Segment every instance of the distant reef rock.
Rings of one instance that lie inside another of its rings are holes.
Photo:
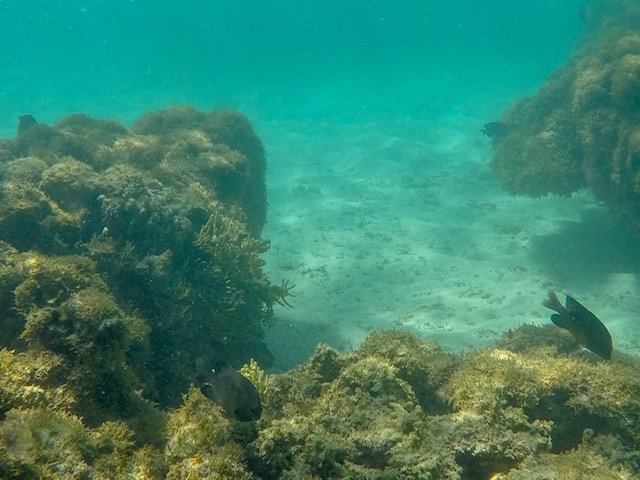
[[[585,31],[576,54],[569,64],[551,76],[535,96],[518,101],[502,115],[498,122],[508,127],[504,135],[492,137],[493,151],[492,168],[505,189],[515,194],[541,196],[549,193],[567,195],[581,188],[589,188],[597,198],[628,216],[636,225],[640,225],[640,6],[636,0],[598,0],[587,5],[583,12]]]
[[[123,421],[124,414],[90,426],[73,410],[81,399],[81,393],[60,384],[55,371],[64,363],[64,355],[30,349],[25,354],[0,349],[0,474],[1,478],[102,479],[120,478],[153,479],[279,480],[372,479],[495,480],[556,479],[607,480],[637,477],[640,470],[640,382],[638,360],[617,353],[610,362],[584,356],[572,335],[553,326],[524,326],[506,333],[497,346],[457,356],[443,351],[437,344],[403,331],[374,331],[355,352],[343,354],[321,344],[307,361],[285,374],[268,374],[253,360],[240,370],[255,386],[262,399],[262,417],[256,422],[237,422],[193,385],[187,389],[178,408],[164,410],[155,417],[144,408],[128,411],[128,422]]]
[[[16,139],[0,141],[0,345],[5,363],[0,368],[0,413],[4,418],[9,408],[50,408],[80,416],[87,425],[100,425],[110,419],[125,420],[138,435],[162,427],[162,409],[181,405],[181,397],[198,375],[197,365],[240,365],[253,357],[266,367],[273,361],[264,341],[264,327],[272,321],[274,303],[282,301],[288,289],[271,284],[264,273],[262,255],[269,246],[260,236],[266,213],[264,148],[246,118],[237,112],[222,110],[204,113],[190,107],[174,107],[144,115],[129,130],[117,122],[94,119],[82,114],[71,115],[48,127],[27,114],[21,118]],[[10,413],[5,422],[47,417],[40,410]],[[63,415],[46,419],[50,422],[76,422]]]

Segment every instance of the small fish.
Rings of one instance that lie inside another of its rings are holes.
[[[235,370],[226,367],[217,372],[214,371],[208,382],[202,385],[201,391],[206,397],[222,406],[227,415],[231,416],[240,421],[245,422],[259,420],[262,410],[260,397],[257,390],[251,381]]]
[[[486,123],[480,131],[480,132],[484,134],[488,137],[495,137],[497,138],[505,136],[508,132],[508,126],[504,122],[498,121],[494,121],[492,122]]]
[[[572,296],[566,296],[566,307],[561,304],[556,294],[553,290],[549,290],[548,297],[543,303],[544,306],[559,313],[551,315],[552,322],[559,327],[569,330],[575,337],[581,345],[605,359],[610,360],[612,352],[612,340],[609,332],[603,323],[591,312],[578,302]]]
[[[18,134],[19,133],[26,130],[35,125],[37,125],[37,122],[33,116],[29,114],[26,114],[19,116]]]

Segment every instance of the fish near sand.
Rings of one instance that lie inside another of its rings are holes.
[[[507,125],[503,122],[499,121],[491,121],[493,122],[486,123],[480,131],[482,133],[488,137],[492,137],[499,138],[504,136],[508,133],[509,129]]]
[[[262,410],[260,397],[258,391],[251,381],[235,370],[226,367],[212,374],[208,382],[202,385],[201,391],[206,397],[222,406],[226,414],[240,421],[245,422],[259,420]]]
[[[605,359],[610,360],[612,352],[612,339],[605,325],[591,312],[578,302],[572,296],[566,296],[566,306],[562,305],[556,294],[553,290],[549,290],[548,297],[543,303],[544,306],[559,313],[551,315],[551,320],[555,325],[568,330],[573,334],[580,344]]]
[[[37,125],[37,122],[33,116],[29,114],[24,114],[19,117],[18,133],[20,133],[30,128],[35,125]]]

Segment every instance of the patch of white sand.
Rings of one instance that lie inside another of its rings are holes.
[[[506,330],[525,323],[547,324],[551,313],[540,305],[549,287],[561,294],[570,293],[600,317],[612,332],[614,348],[637,353],[640,349],[640,330],[637,323],[640,310],[640,250],[618,218],[582,191],[569,198],[549,197],[537,199],[512,196],[500,189],[490,172],[491,142],[478,131],[486,119],[458,115],[419,121],[390,116],[374,118],[362,123],[273,121],[260,125],[259,132],[268,150],[268,222],[263,235],[273,244],[266,256],[268,275],[276,283],[285,278],[296,285],[290,308],[277,308],[277,323],[268,331],[268,341],[275,356],[275,369],[285,369],[308,358],[316,344],[322,341],[340,350],[353,349],[375,328],[409,329],[454,351],[488,346]]]

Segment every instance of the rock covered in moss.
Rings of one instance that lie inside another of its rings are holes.
[[[355,353],[343,355],[321,346],[309,361],[284,375],[271,375],[258,437],[250,446],[249,464],[261,478],[432,478],[436,479],[501,478],[508,473],[537,472],[540,479],[548,471],[561,476],[545,478],[600,478],[598,472],[637,472],[639,443],[635,427],[638,423],[640,383],[633,373],[637,366],[635,361],[616,357],[609,363],[582,358],[562,332],[526,325],[505,335],[502,349],[486,349],[456,357],[442,351],[438,345],[402,331],[375,331]],[[592,452],[595,444],[601,445],[591,462],[593,475],[585,464],[569,466],[574,451]],[[535,339],[545,338],[545,345],[536,344]]]
[[[71,409],[75,401],[72,392],[65,388],[56,384],[53,378],[62,361],[57,355],[47,352],[33,352],[19,353],[3,348],[0,352],[0,399],[0,416],[4,415],[9,409],[16,408],[50,407],[56,410],[60,409],[65,410]]]
[[[529,458],[516,468],[494,475],[493,480],[547,480],[551,479],[566,480],[598,479],[605,480],[614,480],[637,478],[638,453],[626,452],[624,447],[613,437],[601,437],[594,441],[587,439],[576,448],[561,454],[546,454]],[[612,452],[618,452],[616,460],[612,462]]]
[[[512,193],[538,196],[550,193],[567,195],[583,187],[590,188],[598,198],[631,217],[635,223],[640,223],[640,134],[638,128],[640,101],[640,8],[636,2],[626,1],[597,0],[585,7],[586,31],[578,52],[569,65],[552,75],[535,96],[518,101],[502,115],[501,122],[507,126],[507,134],[492,139],[494,153],[492,168],[504,187]]]
[[[208,113],[200,112],[191,107],[183,106],[148,113],[133,124],[132,131],[137,134],[163,136],[172,142],[161,167],[165,173],[170,175],[177,171],[181,173],[181,163],[196,164],[205,178],[214,183],[224,202],[237,202],[246,214],[250,232],[255,235],[261,232],[266,216],[266,192],[264,183],[266,168],[264,147],[254,132],[245,116],[231,110],[219,110]]]
[[[0,473],[6,474],[2,478],[93,479],[126,478],[136,474],[135,478],[148,479],[160,478],[166,470],[166,465],[158,451],[146,446],[136,451],[132,439],[132,433],[124,424],[117,422],[107,422],[95,429],[87,429],[78,417],[60,411],[41,408],[10,410],[0,425]]]
[[[271,406],[266,409],[258,439],[254,443],[257,452],[253,458],[257,472],[264,478],[456,478],[484,463],[490,466],[513,464],[534,452],[548,448],[549,440],[546,425],[530,425],[522,415],[504,416],[500,422],[492,422],[493,418],[471,413],[454,413],[439,390],[450,375],[458,360],[442,351],[437,345],[404,332],[391,331],[373,333],[355,353],[341,356],[326,347],[320,348],[308,362],[289,373],[273,378],[266,402]],[[509,446],[504,445],[501,438],[510,434],[514,440]]]
[[[241,445],[235,442],[231,421],[227,419],[219,406],[202,395],[198,388],[192,387],[185,396],[183,405],[169,416],[167,424],[167,443],[165,449],[165,454],[170,464],[167,479],[206,478],[225,480],[254,478],[245,465],[245,456]]]
[[[452,376],[447,387],[447,391],[455,408],[463,410],[483,410],[517,406],[527,414],[528,418],[553,421],[552,437],[554,451],[564,451],[577,445],[581,440],[583,431],[588,428],[599,434],[615,433],[629,445],[640,446],[640,437],[633,426],[640,422],[640,383],[635,372],[636,365],[619,362],[589,361],[574,357],[553,356],[548,349],[539,349],[523,354],[497,349],[489,349],[472,354],[468,358]]]
[[[11,403],[0,426],[0,474],[20,478],[167,478],[354,479],[431,478],[445,480],[478,479],[586,479],[632,478],[640,472],[640,444],[637,432],[640,382],[637,378],[638,359],[616,356],[609,362],[588,360],[573,351],[561,353],[565,338],[545,330],[546,347],[523,340],[542,336],[530,325],[508,333],[500,347],[454,356],[442,351],[438,345],[402,331],[374,332],[355,353],[342,354],[321,345],[307,362],[285,374],[266,374],[254,361],[242,369],[260,385],[264,414],[258,422],[237,422],[191,385],[180,406],[163,420],[165,434],[142,441],[137,431],[145,426],[108,420],[95,428],[87,428],[81,420],[53,402],[25,403],[22,409]],[[18,390],[36,385],[46,391],[36,373],[29,373],[15,382]],[[14,355],[0,351],[0,359],[10,366]],[[0,399],[7,398],[5,390],[0,390]],[[428,403],[437,398],[435,408]]]
[[[28,117],[20,126],[15,140],[2,143],[6,157],[0,165],[0,255],[0,299],[6,327],[0,333],[0,345],[16,348],[43,348],[59,354],[77,389],[87,392],[77,403],[83,414],[98,419],[127,409],[141,399],[177,407],[182,394],[196,375],[195,365],[202,360],[212,365],[241,363],[253,357],[268,366],[271,357],[263,340],[263,328],[272,319],[272,305],[284,294],[267,280],[261,256],[268,244],[259,237],[266,209],[264,178],[265,160],[263,146],[245,117],[229,110],[206,113],[180,106],[148,114],[135,124],[132,133],[116,122],[75,114],[47,127]],[[143,396],[131,397],[133,391],[141,391]],[[96,399],[93,393],[106,392]]]
[[[32,348],[24,354],[35,359],[51,351],[51,369],[55,366],[56,374],[52,380],[63,378],[70,391],[75,391],[79,412],[95,421],[105,415],[97,412],[128,404],[131,393],[138,385],[135,374],[128,368],[126,354],[132,344],[144,342],[148,327],[139,317],[125,313],[117,304],[99,273],[96,264],[88,258],[73,255],[53,257],[30,252],[19,254],[15,251],[0,275],[0,287],[5,294],[13,297],[14,308],[21,314],[14,320],[17,330],[18,322],[22,321],[21,339]]]
[[[245,117],[233,111],[202,113],[186,107],[155,112],[138,121],[131,132],[118,123],[73,114],[48,127],[25,116],[14,140],[0,142],[0,322],[0,384],[0,478],[252,478],[244,451],[256,435],[255,426],[239,429],[220,416],[209,416],[216,407],[198,393],[198,408],[190,399],[167,420],[164,409],[180,406],[183,394],[197,375],[197,365],[239,364],[253,357],[266,367],[272,358],[264,342],[264,328],[273,318],[273,305],[289,293],[271,284],[264,273],[262,255],[269,244],[260,238],[266,210],[264,148]],[[211,450],[211,434],[195,443],[188,426],[222,433]]]

